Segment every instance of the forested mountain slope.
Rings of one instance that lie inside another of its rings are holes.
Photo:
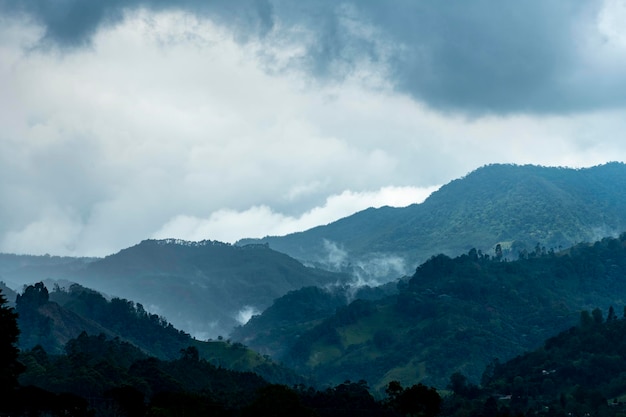
[[[115,298],[107,301],[100,293],[76,284],[67,289],[57,287],[50,293],[43,283],[37,283],[26,287],[23,293],[17,295],[15,302],[18,315],[18,325],[20,329],[19,347],[24,351],[39,347],[49,354],[61,354],[67,351],[67,343],[83,334],[111,339],[115,338],[130,343],[145,354],[164,360],[173,360],[181,357],[181,351],[191,346],[197,350],[199,357],[219,366],[233,370],[255,372],[272,382],[292,384],[299,383],[305,380],[293,372],[252,351],[238,343],[231,343],[230,340],[200,341],[177,329],[162,317],[146,312],[142,305],[125,299]]]
[[[345,263],[366,263],[375,255],[384,260],[386,256],[400,256],[405,260],[407,270],[411,270],[431,256],[441,253],[456,256],[473,248],[492,253],[496,243],[500,243],[506,257],[516,260],[519,250],[532,250],[537,243],[549,249],[565,248],[581,242],[591,242],[607,236],[616,236],[626,229],[626,165],[622,163],[611,163],[583,169],[560,168],[525,165],[487,165],[441,187],[422,203],[402,208],[390,208],[368,209],[327,225],[281,237],[268,237],[256,240],[246,239],[239,243],[261,242],[269,243],[270,247],[299,259],[327,265],[330,253],[336,257],[336,249],[345,251]]]
[[[510,402],[515,413],[529,413],[530,410],[542,408],[551,410],[552,415],[567,415],[572,414],[585,415],[622,416],[626,410],[626,320],[621,311],[618,313],[612,306],[607,309],[582,310],[578,325],[548,339],[540,348],[517,357],[505,363],[493,363],[487,368],[482,382],[485,391],[491,393],[506,393],[510,395]]]
[[[505,360],[540,345],[545,339],[577,322],[580,310],[612,305],[620,309],[626,302],[626,233],[618,239],[607,238],[594,244],[583,244],[561,252],[544,251],[539,247],[518,261],[506,261],[471,250],[466,254],[455,258],[437,255],[421,265],[407,284],[399,286],[399,294],[373,301],[357,300],[324,319],[311,316],[299,322],[275,319],[273,339],[284,337],[292,343],[279,359],[302,373],[310,374],[324,382],[365,379],[374,387],[380,389],[393,379],[410,385],[419,381],[445,388],[449,375],[460,371],[475,381],[479,380],[485,366],[496,357]],[[243,327],[247,344],[262,351],[270,326],[262,316]]]

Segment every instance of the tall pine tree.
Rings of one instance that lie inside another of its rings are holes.
[[[17,387],[17,377],[24,369],[23,365],[18,361],[18,356],[19,352],[17,345],[19,330],[17,323],[17,315],[13,309],[7,305],[7,300],[0,289],[0,386],[10,389]]]

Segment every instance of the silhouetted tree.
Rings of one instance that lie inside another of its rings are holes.
[[[19,352],[17,345],[19,330],[17,323],[17,315],[13,308],[6,306],[7,300],[0,289],[0,386],[9,389],[17,387],[17,377],[24,369],[23,365],[18,361],[18,356]]]
[[[19,316],[18,321],[19,327],[21,331],[21,336],[19,346],[23,349],[28,349],[33,347],[38,344],[42,345],[49,353],[61,348],[56,343],[51,333],[52,325],[51,319],[40,312],[40,308],[49,302],[49,294],[47,289],[43,283],[39,282],[34,285],[30,285],[25,288],[22,294],[17,296],[16,301],[16,310]]]
[[[22,308],[33,308],[35,309],[47,303],[49,299],[49,293],[47,289],[43,283],[39,282],[34,285],[30,285],[25,288],[23,294],[17,296],[16,302],[16,306],[18,311]]]
[[[586,310],[582,310],[580,314],[580,327],[583,328],[587,328],[592,325],[593,321],[591,314]]]
[[[613,306],[610,306],[607,317],[606,321],[608,322],[612,321],[617,320],[617,316],[614,310]]]
[[[313,411],[302,405],[296,392],[283,385],[269,385],[258,390],[256,398],[254,402],[243,409],[241,415],[244,417],[252,416],[256,417],[269,416],[278,417],[283,416],[287,417],[298,416],[314,416]]]
[[[190,346],[188,347],[180,350],[181,354],[181,359],[188,361],[192,361],[195,362],[199,361],[199,353],[198,349],[194,346]]]
[[[404,390],[399,399],[399,411],[410,416],[429,417],[433,417],[439,414],[441,407],[442,400],[440,396],[434,388],[429,388],[420,383]]]
[[[441,397],[433,387],[429,388],[421,383],[405,389],[403,389],[400,383],[396,381],[391,381],[386,388],[386,392],[388,397],[387,402],[388,405],[404,415],[424,417],[433,417],[439,414],[441,409],[442,401]]]
[[[595,324],[601,324],[603,321],[603,316],[602,312],[599,308],[595,308],[592,312],[592,316]]]
[[[501,244],[498,243],[495,248],[495,257],[498,261],[502,260],[503,254]]]
[[[120,387],[115,387],[105,392],[105,396],[115,401],[119,412],[128,417],[140,417],[145,414],[146,406],[143,393],[134,387],[125,385]]]
[[[20,373],[24,371],[24,367],[18,360],[19,351],[17,345],[19,330],[17,323],[17,315],[13,308],[6,306],[7,300],[0,289],[0,386],[0,390],[3,399],[0,403],[0,414],[12,411],[13,403],[15,400],[14,391],[18,385],[17,379]]]

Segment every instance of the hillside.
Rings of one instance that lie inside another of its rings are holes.
[[[191,346],[197,350],[199,357],[217,366],[238,371],[255,372],[271,382],[292,384],[304,382],[303,378],[240,344],[224,340],[206,342],[194,339],[188,334],[177,329],[162,317],[146,312],[142,305],[128,300],[116,298],[107,301],[100,293],[76,284],[67,289],[57,288],[50,292],[41,282],[27,287],[24,292],[18,295],[15,302],[20,331],[19,346],[25,352],[38,346],[50,354],[58,355],[67,351],[67,343],[83,334],[105,338],[122,340],[133,345],[144,354],[164,360],[175,360],[181,356],[181,351]]]
[[[599,309],[581,311],[579,324],[549,339],[540,348],[517,357],[505,363],[493,363],[487,369],[483,379],[484,390],[493,393],[509,393],[515,412],[526,413],[530,410],[542,407],[552,410],[554,415],[572,413],[610,416],[615,415],[624,415],[626,394],[626,321],[620,312],[619,317],[612,306],[603,311]]]
[[[604,165],[583,169],[507,165],[487,165],[441,187],[422,203],[402,208],[385,207],[365,210],[327,225],[285,236],[241,240],[239,244],[256,243],[267,243],[273,248],[301,260],[331,267],[336,264],[337,255],[342,255],[344,264],[375,266],[384,265],[386,260],[393,260],[397,266],[404,260],[405,274],[432,256],[441,253],[456,257],[474,247],[490,254],[497,243],[501,243],[505,256],[516,260],[519,251],[533,249],[537,243],[549,249],[565,248],[581,242],[591,242],[607,236],[616,236],[626,228],[626,165],[622,163],[611,163]],[[379,272],[393,278],[401,276],[396,269]]]
[[[264,245],[253,245],[241,247],[213,241],[189,242],[174,240],[148,240],[104,258],[82,262],[64,262],[62,257],[45,270],[46,258],[34,257],[11,258],[12,263],[5,268],[6,280],[21,284],[33,283],[31,271],[39,271],[41,277],[35,281],[50,278],[72,281],[109,295],[133,300],[145,306],[146,310],[164,317],[175,326],[203,339],[226,335],[237,325],[245,321],[255,312],[259,312],[269,306],[274,299],[288,292],[305,286],[335,284],[348,280],[348,276],[307,267],[289,256],[270,249]]]
[[[449,416],[471,415],[492,416],[576,415],[623,416],[625,411],[626,383],[623,376],[626,371],[626,321],[610,307],[605,315],[600,309],[580,311],[578,325],[544,341],[541,347],[505,362],[493,361],[484,369],[480,386],[468,381],[462,373],[449,375],[448,393],[442,397],[421,383],[405,388],[395,380],[386,385],[386,393],[377,400],[370,393],[365,381],[342,383],[320,391],[300,385],[289,388],[285,385],[272,385],[259,376],[249,372],[233,372],[202,358],[193,346],[181,349],[178,358],[167,360],[151,357],[130,343],[103,335],[91,336],[84,332],[67,342],[64,355],[51,355],[39,347],[21,352],[20,360],[26,366],[19,380],[20,385],[0,407],[0,411],[15,414],[59,414],[71,407],[70,415],[88,415],[114,412],[123,415],[149,415],[184,411],[196,415],[276,415],[278,403],[283,415],[356,416],[382,416],[397,417],[402,415]]]
[[[377,300],[398,292],[394,283],[383,286],[372,288],[366,286],[355,289],[351,287],[335,287],[323,289],[318,287],[305,287],[299,290],[292,291],[274,301],[272,305],[261,314],[253,316],[246,325],[237,327],[231,334],[232,339],[242,342],[262,354],[277,358],[283,358],[286,352],[304,332],[311,329],[328,317],[334,314],[337,309],[345,306],[354,299]]]
[[[315,317],[284,326],[279,318],[274,320],[272,339],[292,340],[291,346],[276,358],[304,374],[310,374],[321,381],[332,384],[338,381],[365,379],[376,389],[381,390],[391,379],[407,384],[422,382],[444,388],[451,373],[461,372],[474,381],[479,380],[486,365],[495,358],[505,360],[540,345],[545,339],[577,322],[579,310],[612,305],[619,307],[626,304],[626,290],[623,285],[623,278],[626,274],[626,234],[617,239],[607,238],[594,244],[582,244],[562,252],[545,251],[539,248],[517,261],[503,261],[474,250],[455,258],[440,254],[422,264],[407,284],[399,286],[399,294],[373,301],[357,300],[326,318]],[[272,327],[262,316],[249,322],[241,333],[246,335],[246,344],[263,351],[262,342],[267,340],[267,328]]]

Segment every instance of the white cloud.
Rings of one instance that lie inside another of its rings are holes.
[[[236,315],[235,318],[240,325],[244,325],[253,317],[251,316],[257,315],[261,313],[258,309],[252,306],[246,305],[239,310]]]
[[[128,14],[122,23],[97,31],[91,47],[68,52],[31,48],[43,31],[29,22],[4,18],[0,24],[0,196],[0,251],[104,256],[151,236],[232,241],[241,238],[287,233],[327,223],[371,206],[402,206],[419,201],[435,187],[487,163],[506,162],[586,166],[613,160],[626,160],[626,146],[621,139],[626,123],[620,110],[553,116],[511,115],[468,118],[435,111],[390,87],[389,62],[367,61],[340,80],[314,80],[300,68],[286,65],[307,50],[299,43],[307,34],[284,39],[279,31],[244,44],[234,41],[232,32],[212,21],[179,12],[156,13],[143,11]],[[376,30],[355,22],[351,30],[365,37],[376,37]],[[345,19],[355,18],[347,10]]]
[[[328,197],[324,205],[310,210],[296,217],[274,212],[269,206],[257,206],[241,211],[222,209],[211,213],[207,218],[185,215],[178,215],[169,221],[151,237],[159,239],[173,237],[195,241],[210,239],[233,243],[238,240],[246,237],[255,238],[282,235],[308,229],[322,224],[326,224],[370,207],[380,207],[384,205],[403,207],[413,203],[420,203],[438,187],[419,188],[413,187],[385,187],[377,191],[358,193],[350,191]]]
[[[71,208],[51,207],[43,210],[41,217],[27,224],[22,230],[16,231],[10,231],[3,236],[0,242],[0,250],[7,252],[20,253],[47,253],[53,248],[57,248],[61,252],[72,252],[76,249],[74,246],[79,237],[81,230],[81,226],[75,214]]]
[[[622,0],[605,0],[604,4],[598,16],[597,23],[599,33],[604,36],[606,41],[626,50],[626,27],[623,25],[626,20],[626,1]]]

